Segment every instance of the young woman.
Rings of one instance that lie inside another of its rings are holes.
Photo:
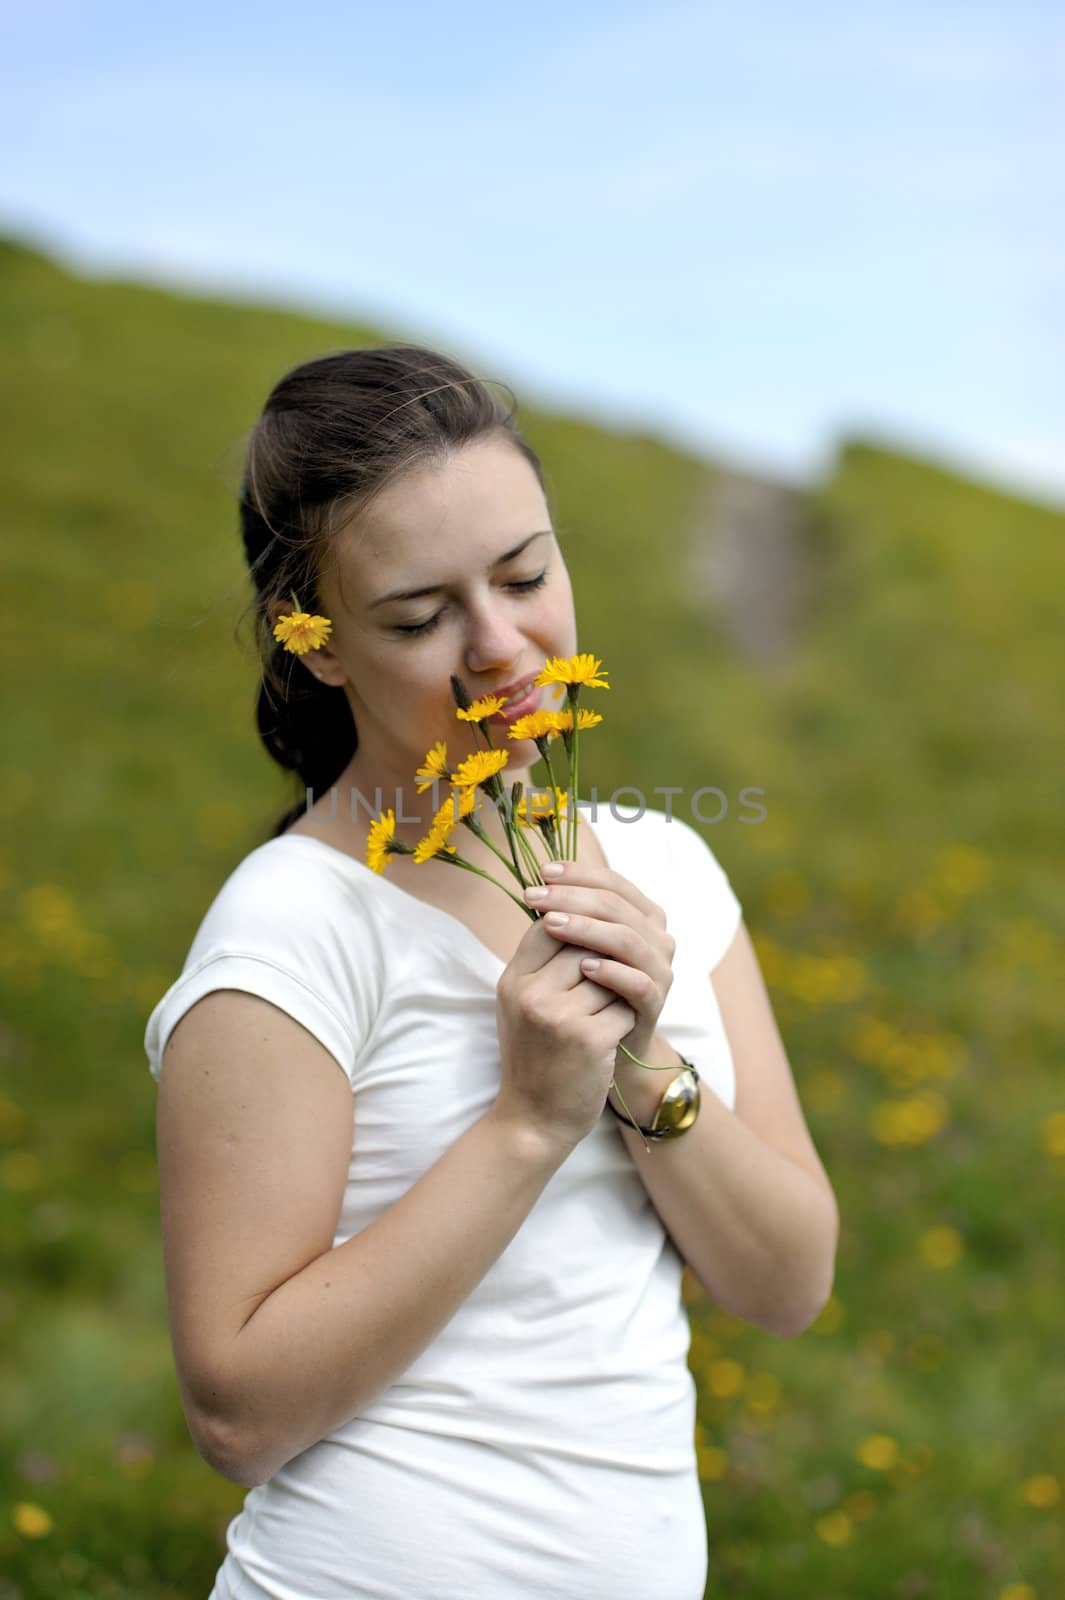
[[[547,661],[577,654],[575,603],[535,454],[489,387],[445,355],[406,345],[345,352],[301,366],[278,382],[250,439],[240,509],[262,659],[258,728],[269,755],[299,778],[301,798],[226,880],[200,925],[181,974],[151,1014],[144,1043],[156,1078],[163,1245],[174,1353],[189,1430],[206,1462],[250,1491],[231,1525],[212,1600],[650,1600],[700,1600],[709,1553],[694,1447],[695,1395],[680,1282],[685,1261],[718,1303],[781,1337],[806,1328],[831,1291],[838,1220],[834,1196],[808,1133],[738,900],[702,835],[670,811],[581,805],[577,852],[536,905],[569,921],[532,920],[497,884],[515,885],[490,846],[460,826],[453,837],[463,857],[496,879],[397,853],[382,872],[366,863],[369,823],[392,810],[398,842],[423,839],[460,761],[486,746],[474,726],[456,717],[452,675],[471,697],[508,696],[514,716],[562,705],[554,686],[524,691]],[[329,639],[296,656],[274,634],[296,597],[302,610],[331,619]],[[531,782],[536,744],[507,737],[506,715],[491,723],[494,747],[509,750],[505,779]],[[440,744],[444,792],[413,777]],[[503,819],[488,805],[477,820],[505,853]],[[615,1115],[612,1080],[644,1134]]]

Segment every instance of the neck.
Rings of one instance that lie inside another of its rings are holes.
[[[395,838],[412,845],[425,835],[438,808],[446,802],[452,791],[445,777],[419,795],[414,779],[408,777],[405,783],[390,784],[361,770],[357,754],[326,794],[317,801],[309,814],[318,822],[328,822],[337,829],[365,836],[377,812],[379,791],[381,812],[394,811],[396,819]],[[505,843],[505,832],[498,808],[482,790],[478,792],[479,809],[475,813],[479,825],[495,844]],[[507,798],[513,781],[522,781],[525,795],[543,786],[532,783],[530,767],[512,769],[508,767],[502,775]]]

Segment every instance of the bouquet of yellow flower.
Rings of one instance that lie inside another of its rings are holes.
[[[417,865],[433,860],[476,873],[497,885],[535,921],[542,915],[489,873],[461,857],[452,839],[458,825],[464,825],[494,853],[522,890],[544,881],[531,837],[538,833],[549,859],[576,860],[576,829],[580,821],[565,789],[560,788],[550,746],[560,738],[570,768],[574,802],[579,769],[579,734],[603,723],[601,715],[577,704],[583,688],[610,689],[600,660],[584,652],[570,658],[549,658],[533,682],[535,686],[565,685],[567,705],[562,711],[539,710],[523,716],[507,726],[508,740],[533,740],[547,767],[549,788],[525,796],[519,780],[506,793],[501,776],[509,761],[509,751],[494,748],[487,722],[505,707],[505,699],[494,695],[471,701],[459,679],[453,675],[450,680],[458,720],[476,725],[488,747],[467,757],[450,772],[445,741],[436,742],[415,774],[418,794],[444,779],[452,786],[447,798],[435,813],[427,833],[414,847],[395,839],[395,811],[388,809],[370,825],[366,853],[367,866],[382,875],[394,854],[412,854]],[[301,655],[326,641],[332,626],[330,619],[301,612],[293,595],[296,611],[279,619],[273,635],[286,649]],[[476,818],[478,789],[482,789],[501,814],[510,859],[495,846]],[[621,1044],[617,1047],[637,1065],[647,1066]],[[611,1085],[636,1128],[615,1081]]]

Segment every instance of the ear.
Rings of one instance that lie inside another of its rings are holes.
[[[340,662],[327,644],[295,656],[296,660],[319,681],[330,686],[342,686],[346,681],[346,675]],[[292,601],[273,601],[267,609],[271,634],[281,617],[293,613]]]

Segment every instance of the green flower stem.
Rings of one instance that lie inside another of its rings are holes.
[[[561,808],[559,788],[555,777],[547,744],[545,741],[544,750],[544,757],[548,770],[550,785],[555,797],[555,848],[556,852],[555,859],[559,858],[562,843],[561,832]]]
[[[532,883],[543,883],[538,857],[527,842],[523,831],[513,823],[507,813],[506,801],[504,796],[501,817],[511,853],[513,865],[508,867],[524,888],[526,881],[518,862],[517,851],[520,847]],[[495,750],[487,720],[474,724],[484,739],[489,750]],[[494,849],[487,837],[480,831],[475,829],[480,837]]]
[[[480,868],[458,856],[450,856],[443,853],[429,859],[436,859],[447,864],[473,872],[498,886],[517,905],[534,921],[540,914],[516,896],[499,880]]]
[[[492,851],[508,870],[514,875],[518,882],[525,886],[525,881],[515,858],[513,865],[495,845],[480,824],[476,822],[471,815],[461,819],[462,823]]]
[[[647,1070],[677,1070],[675,1063],[671,1063],[664,1066],[660,1066],[647,1063],[634,1056],[623,1044],[619,1043],[617,1048],[623,1052],[635,1065],[645,1068]]]
[[[643,1137],[642,1132],[638,1123],[624,1099],[618,1086],[615,1080],[612,1079],[609,1088],[614,1090],[620,1102],[622,1107],[634,1130]],[[650,1147],[646,1139],[643,1139],[645,1149],[649,1151]]]
[[[509,803],[505,796],[500,814],[513,862],[516,877],[524,884],[525,880],[520,868],[518,861],[517,847],[515,837],[515,827],[510,818],[508,811]]]
[[[539,857],[536,854],[529,839],[527,838],[525,830],[518,826],[516,835],[518,844],[521,849],[527,865],[532,875],[531,881],[535,883],[543,883]]]
[[[568,847],[570,859],[577,860],[577,807],[579,756],[579,741],[576,724],[577,720],[576,711],[574,711],[574,723],[571,771],[572,791],[569,821],[569,834]]]

